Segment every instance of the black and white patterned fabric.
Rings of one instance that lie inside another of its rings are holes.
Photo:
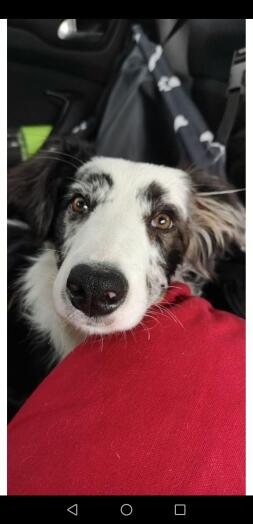
[[[213,134],[208,128],[202,116],[193,102],[184,89],[179,78],[173,74],[163,54],[162,46],[153,44],[146,36],[139,26],[135,26],[133,30],[136,43],[140,49],[148,65],[148,70],[153,76],[166,110],[172,115],[174,131],[182,142],[190,160],[195,165],[201,168],[213,171],[217,174],[225,174],[225,146],[215,141]]]
[[[213,134],[208,127],[202,115],[181,83],[180,79],[174,75],[164,56],[162,47],[151,42],[139,26],[133,26],[133,38],[136,45],[123,64],[119,77],[110,95],[102,122],[98,134],[96,148],[99,154],[122,157],[137,161],[142,161],[175,165],[181,164],[206,170],[217,175],[225,175],[225,163],[226,153],[225,146],[217,142]],[[178,154],[167,155],[166,151],[174,151],[178,149]]]

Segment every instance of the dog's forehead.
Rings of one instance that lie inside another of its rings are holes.
[[[160,191],[169,202],[181,210],[184,215],[187,207],[191,188],[191,183],[189,175],[185,172],[178,169],[146,163],[136,162],[121,159],[104,157],[95,157],[78,170],[79,180],[84,182],[92,175],[102,176],[108,187],[114,190],[115,194],[123,191],[125,197],[133,196],[145,200],[152,191],[155,193]]]

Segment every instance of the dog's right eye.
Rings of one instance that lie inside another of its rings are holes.
[[[86,214],[89,212],[90,208],[89,209],[89,204],[86,199],[80,196],[77,196],[72,200],[70,204],[71,210],[75,213],[82,214]]]

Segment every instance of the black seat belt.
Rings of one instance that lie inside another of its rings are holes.
[[[162,43],[162,46],[164,46],[172,37],[189,19],[177,19],[174,25],[171,30],[170,30],[168,35],[166,37]]]
[[[246,53],[245,49],[241,49],[234,52],[230,74],[227,96],[227,101],[224,113],[220,124],[217,133],[216,137],[217,141],[225,145],[227,144],[233,128],[235,123],[238,112],[240,100],[241,95],[245,95],[245,79],[246,57]]]

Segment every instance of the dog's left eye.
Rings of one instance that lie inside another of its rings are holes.
[[[77,196],[71,201],[70,206],[73,212],[76,213],[82,214],[86,214],[89,212],[90,208],[89,209],[89,204],[85,198],[80,196]]]
[[[173,221],[167,213],[160,213],[154,217],[153,218],[151,222],[151,226],[154,228],[166,231],[166,230],[170,230],[174,225]]]

